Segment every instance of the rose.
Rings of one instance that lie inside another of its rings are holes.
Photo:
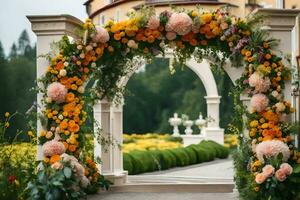
[[[275,168],[271,165],[266,165],[262,170],[264,175],[267,177],[269,177],[273,176],[274,172],[275,172]]]
[[[176,37],[176,33],[174,32],[167,32],[166,37],[168,40],[174,40]]]
[[[266,179],[267,177],[264,175],[266,174],[260,173],[256,175],[255,180],[256,183],[259,184],[263,183]]]
[[[55,162],[55,163],[51,165],[51,168],[56,169],[54,170],[59,170],[63,168],[63,164],[59,162]]]
[[[275,172],[275,176],[278,181],[283,182],[286,178],[286,174],[284,169],[280,169]]]
[[[284,163],[280,165],[280,170],[281,168],[286,175],[291,175],[293,171],[293,169],[288,163]]]

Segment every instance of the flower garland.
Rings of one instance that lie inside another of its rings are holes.
[[[292,169],[288,163],[282,163],[291,161],[286,150],[293,152],[291,145],[292,139],[288,125],[282,118],[294,111],[289,102],[285,101],[283,96],[284,82],[290,79],[290,72],[284,65],[281,57],[277,56],[272,49],[276,41],[267,37],[265,32],[255,27],[258,18],[250,18],[245,20],[231,16],[221,10],[213,12],[201,12],[197,10],[183,11],[165,11],[156,16],[154,10],[149,8],[144,8],[139,12],[129,12],[129,19],[118,22],[109,21],[104,28],[95,26],[89,19],[85,22],[80,39],[70,42],[66,36],[59,42],[59,53],[52,57],[46,74],[42,81],[46,89],[43,103],[45,104],[44,115],[48,122],[44,130],[40,133],[39,140],[44,146],[45,163],[49,163],[53,165],[60,160],[63,153],[73,155],[78,158],[81,154],[83,130],[87,116],[84,108],[86,96],[84,84],[90,79],[97,80],[94,89],[88,92],[93,98],[114,100],[117,94],[123,90],[117,84],[123,76],[128,74],[132,66],[131,60],[136,56],[151,58],[156,55],[162,53],[168,48],[172,48],[177,62],[183,62],[192,56],[199,59],[208,57],[221,62],[228,58],[234,61],[238,58],[242,58],[245,71],[242,76],[237,82],[240,93],[245,91],[251,98],[251,112],[247,113],[248,121],[249,136],[252,140],[253,150],[250,161],[253,186],[252,190],[258,192],[258,196],[264,197],[266,190],[259,192],[268,178],[275,176],[275,180],[283,182],[286,177],[292,174]],[[280,151],[266,159],[264,165],[261,158],[268,155],[262,149],[272,149],[280,140],[279,149],[285,149],[284,153]],[[278,159],[277,165],[267,159]],[[95,166],[95,164],[89,159],[88,165]],[[280,158],[283,153],[285,159]]]

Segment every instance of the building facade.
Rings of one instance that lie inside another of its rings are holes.
[[[162,10],[170,9],[170,4],[186,8],[192,8],[196,6],[196,5],[200,5],[203,10],[215,10],[222,7],[227,6],[230,13],[239,17],[244,17],[253,10],[257,8],[275,8],[296,9],[300,9],[300,0],[88,0],[85,4],[88,15],[93,21],[96,24],[104,25],[109,19],[112,19],[118,21],[126,18],[127,12],[132,9],[139,9],[143,5],[154,6],[159,14]]]

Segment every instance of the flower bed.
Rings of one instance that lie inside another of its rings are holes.
[[[123,139],[124,137],[122,148],[122,152],[126,153],[137,150],[142,151],[153,150],[157,150],[170,149],[182,147],[182,138],[180,137],[174,137],[168,134],[146,133],[148,134],[133,134],[127,135],[129,134],[123,134]]]
[[[175,167],[179,167],[211,161],[217,158],[223,159],[228,157],[229,153],[228,149],[221,145],[215,142],[211,141],[203,141],[199,144],[189,145],[188,147],[182,148],[169,149],[161,150],[137,151],[133,151],[128,153],[123,153],[123,161],[124,169],[128,171],[130,175],[139,174],[143,173],[148,172],[163,170]]]

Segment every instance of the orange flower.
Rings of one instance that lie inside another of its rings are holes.
[[[98,47],[97,49],[96,47],[96,52],[98,55],[102,55],[103,51],[103,49]]]
[[[68,149],[70,152],[75,152],[77,147],[74,145],[70,145],[69,144]]]
[[[70,102],[74,101],[75,96],[74,93],[70,92],[68,94],[67,92],[66,98],[66,102]],[[75,86],[77,87],[76,84]],[[74,84],[73,83],[73,85],[74,85]]]
[[[74,124],[70,124],[69,122],[68,129],[69,131],[74,133],[78,132],[80,128],[79,125],[74,122]]]
[[[263,47],[267,49],[268,47],[269,49],[269,44],[266,42],[264,42],[263,45]]]
[[[195,39],[191,39],[193,40],[189,40],[191,41],[189,42],[191,46],[196,46],[197,44],[197,40]]]
[[[142,40],[144,36],[142,33],[138,33],[136,36],[136,40],[138,41],[142,41]]]
[[[66,122],[65,120],[61,122],[59,126],[61,127],[59,128],[63,130],[66,129],[68,126],[67,120]]]
[[[77,85],[80,86],[84,83],[83,82],[81,79],[78,79],[76,82]]]
[[[68,77],[64,77],[60,79],[60,83],[64,85],[67,85],[68,83]]]
[[[153,43],[155,40],[155,39],[151,34],[147,39],[147,40],[149,43]]]
[[[57,63],[56,68],[58,70],[60,70],[64,68],[64,66],[63,61],[62,63],[61,61]]]
[[[61,157],[60,159],[60,155],[53,155],[52,157],[51,155],[50,162],[52,164],[53,164],[59,161],[60,161]]]
[[[207,41],[205,40],[201,40],[200,43],[201,45],[206,46],[207,45]]]
[[[84,73],[89,73],[89,69],[85,67],[84,69]]]
[[[109,52],[113,52],[114,50],[115,49],[111,46],[108,46],[108,50]]]
[[[152,37],[158,38],[160,36],[160,32],[156,30],[154,30],[152,34],[154,36]]]
[[[69,145],[67,142],[63,142],[65,149],[68,149]]]
[[[143,49],[144,53],[149,53],[149,49],[146,47]]]
[[[127,30],[125,31],[128,36],[131,37],[135,36],[136,35],[135,31],[129,30]]]
[[[270,54],[266,54],[265,57],[265,59],[269,60],[269,58],[270,60],[272,56]]]
[[[77,88],[78,88],[76,84],[72,84],[71,87],[72,90],[77,90]]]
[[[152,34],[152,30],[147,28],[145,31],[145,36],[150,36]]]
[[[114,33],[114,39],[116,40],[120,40],[121,39],[121,35],[116,33],[115,35]]]
[[[121,42],[124,44],[126,44],[128,41],[128,39],[126,38],[122,38]]]

